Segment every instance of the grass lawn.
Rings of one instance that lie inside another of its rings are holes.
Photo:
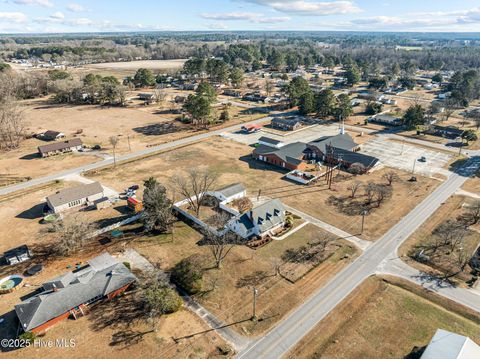
[[[171,235],[142,237],[132,242],[136,250],[153,262],[168,270],[183,258],[192,255],[203,258],[204,268],[204,292],[196,295],[196,299],[227,324],[238,323],[232,327],[243,334],[256,335],[265,331],[317,289],[355,257],[356,251],[352,245],[342,240],[335,241],[335,252],[324,262],[314,268],[294,284],[284,279],[276,273],[276,268],[282,265],[281,257],[285,250],[306,245],[317,236],[326,235],[322,230],[312,225],[307,225],[281,241],[274,241],[256,251],[244,246],[235,246],[224,261],[221,269],[211,269],[214,263],[208,247],[197,245],[202,236],[182,222],[176,222],[173,242]],[[258,290],[257,311],[260,321],[256,325],[246,320],[250,318],[252,307],[252,289],[254,285]]]
[[[361,226],[361,215],[352,216],[339,213],[336,207],[327,203],[328,198],[333,195],[346,197],[350,194],[348,188],[352,182],[359,181],[365,184],[369,182],[386,183],[382,176],[391,168],[383,168],[366,175],[354,177],[343,172],[335,179],[331,191],[323,180],[312,186],[304,186],[284,180],[284,171],[254,160],[250,157],[252,147],[216,137],[205,141],[133,162],[119,165],[116,169],[110,168],[89,173],[88,176],[113,188],[122,189],[128,183],[141,183],[150,176],[156,177],[160,182],[170,188],[172,195],[174,192],[171,178],[193,167],[206,168],[219,174],[216,188],[241,181],[245,185],[250,196],[260,195],[279,199],[284,203],[353,234],[358,234]],[[401,180],[393,184],[393,196],[385,201],[380,208],[376,208],[366,218],[363,238],[369,240],[377,239],[409,212],[441,182],[418,175],[416,183],[408,182],[411,174],[395,169]],[[363,196],[363,191],[359,190],[359,195]]]
[[[470,178],[466,181],[462,187],[462,189],[480,195],[480,177],[473,177],[475,178]]]
[[[454,303],[430,293],[412,284],[394,279],[387,279],[388,282],[372,276],[353,292],[294,348],[289,358],[366,358],[404,358],[415,346],[420,347],[427,345],[437,329],[440,328],[468,336],[473,340],[480,344],[480,317]]]

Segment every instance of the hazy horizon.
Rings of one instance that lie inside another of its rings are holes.
[[[198,32],[211,31],[340,31],[371,32],[430,32],[467,33],[479,31],[480,19],[480,8],[478,1],[466,0],[460,4],[444,0],[437,1],[429,0],[418,2],[398,2],[363,0],[228,0],[221,2],[210,0],[199,1],[191,0],[184,0],[176,2],[147,0],[137,4],[129,0],[105,1],[82,0],[74,1],[50,0],[0,0],[0,34],[81,33],[147,31],[171,31],[175,32],[192,31]]]

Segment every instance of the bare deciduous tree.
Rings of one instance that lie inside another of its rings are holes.
[[[10,150],[16,148],[20,145],[20,141],[25,137],[25,123],[23,113],[16,104],[13,98],[8,98],[3,101],[0,101],[0,150]]]
[[[188,170],[185,176],[181,176],[177,175],[172,178],[173,184],[181,195],[186,198],[189,204],[197,216],[199,215],[203,197],[205,193],[212,189],[217,180],[217,174],[209,169],[199,169],[193,168]]]
[[[110,137],[109,138],[109,143],[111,144],[112,148],[113,155],[114,161],[114,167],[116,167],[116,148],[118,144],[119,140],[118,136],[112,136]]]
[[[364,189],[366,198],[367,204],[371,204],[375,196],[376,186],[376,184],[372,182],[369,182],[365,187]]]
[[[386,185],[382,185],[376,184],[374,190],[374,197],[377,203],[377,207],[380,207],[384,200],[390,196],[392,192],[390,187],[384,186]]]
[[[355,198],[356,194],[361,187],[362,186],[362,182],[358,181],[354,181],[353,183],[348,186],[348,190],[350,190],[351,194],[350,198],[351,197],[353,199]]]
[[[221,232],[220,233],[215,230],[222,229],[228,221],[229,217],[226,213],[221,213],[213,217],[215,218],[211,224],[215,229],[211,231],[207,231],[205,238],[214,259],[216,269],[221,268],[222,262],[226,258],[233,248],[237,244],[238,240],[235,234],[231,231]]]
[[[162,109],[166,98],[166,94],[164,90],[160,89],[155,89],[154,92],[154,98],[156,103],[157,103]]]
[[[389,187],[390,186],[391,186],[393,182],[400,180],[398,174],[394,171],[390,171],[384,174],[383,174],[382,178],[384,178],[387,182]]]
[[[62,255],[69,255],[76,252],[82,248],[94,229],[93,225],[84,221],[77,216],[69,216],[60,221],[54,222],[48,230],[54,233],[57,238],[57,244],[55,247],[57,254]]]
[[[463,216],[466,221],[469,225],[474,225],[480,222],[480,200],[477,200],[467,207],[467,211]]]

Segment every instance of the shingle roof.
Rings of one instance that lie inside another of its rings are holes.
[[[47,200],[55,207],[70,203],[71,202],[101,193],[104,191],[102,185],[98,182],[94,182],[89,184],[84,184],[59,191],[56,193],[47,197]]]
[[[39,146],[37,150],[41,153],[46,153],[59,150],[80,146],[82,145],[82,140],[79,138],[75,138],[73,139],[61,142],[57,142],[45,145]]]
[[[350,151],[359,146],[355,142],[350,135],[345,133],[346,134],[339,134],[335,136],[327,137],[319,139],[311,142],[307,145],[315,147],[324,154],[326,153],[326,147],[329,146],[335,147],[341,149]]]
[[[30,298],[15,306],[15,310],[25,332],[33,329],[52,319],[57,317],[82,304],[98,296],[104,296],[135,281],[136,277],[121,263],[112,258],[107,252],[89,261],[89,266],[77,272],[68,273],[47,283],[51,283],[61,278],[66,283],[64,288],[57,287],[57,291],[45,291]]]
[[[338,161],[343,161],[350,164],[359,163],[363,165],[367,168],[374,167],[379,161],[379,159],[375,157],[363,154],[359,152],[354,152],[333,147],[331,147],[327,156],[333,156],[334,159]]]
[[[246,190],[243,184],[239,183],[237,183],[222,188],[217,190],[216,192],[218,192],[222,194],[226,197],[228,198],[229,197],[243,192]]]
[[[467,337],[441,329],[438,329],[420,359],[467,359],[480,358],[480,346]]]
[[[49,139],[57,139],[55,138],[63,133],[56,131],[52,130],[48,130],[43,133],[43,137]]]
[[[274,154],[280,158],[287,163],[297,164],[301,162],[302,157],[303,159],[305,149],[307,148],[307,144],[300,142],[296,142],[294,143],[288,144],[280,148],[274,148],[267,146],[263,146],[261,145],[254,150],[254,153],[259,155]]]
[[[266,202],[261,205],[254,208],[250,211],[243,214],[239,219],[239,224],[244,227],[245,230],[248,230],[252,228],[256,225],[258,226],[261,233],[267,232],[267,231],[283,222],[285,219],[285,209],[282,203],[279,199],[273,199],[267,202]]]

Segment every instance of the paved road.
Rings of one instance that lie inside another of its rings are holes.
[[[242,359],[253,358],[258,359],[262,358],[275,359],[280,358],[286,354],[321,320],[370,275],[376,273],[378,267],[384,259],[394,255],[398,246],[410,236],[420,225],[426,221],[435,210],[461,187],[468,177],[463,177],[474,169],[473,160],[469,160],[462,175],[453,174],[432,193],[384,235],[372,245],[350,265],[337,274],[330,282],[319,290],[266,335],[253,343],[244,351],[237,356]],[[479,165],[477,161],[475,167]]]
[[[431,276],[412,267],[407,264],[398,257],[392,255],[381,263],[377,269],[377,274],[389,274],[403,278],[423,287],[436,292],[449,299],[480,312],[480,293],[472,289],[461,288],[452,286],[447,282]]]
[[[57,179],[75,174],[79,174],[87,171],[104,167],[113,164],[113,158],[108,158],[101,161],[89,164],[50,175],[33,179],[29,181],[6,187],[0,188],[0,195],[3,195],[30,188],[31,187],[48,183]],[[243,124],[240,124],[188,137],[149,148],[117,157],[117,162],[130,160],[154,153],[160,151],[167,150],[175,147],[194,143],[220,134],[224,132],[229,132],[239,130]],[[261,123],[271,118],[272,117],[266,117],[249,122],[250,123]]]

